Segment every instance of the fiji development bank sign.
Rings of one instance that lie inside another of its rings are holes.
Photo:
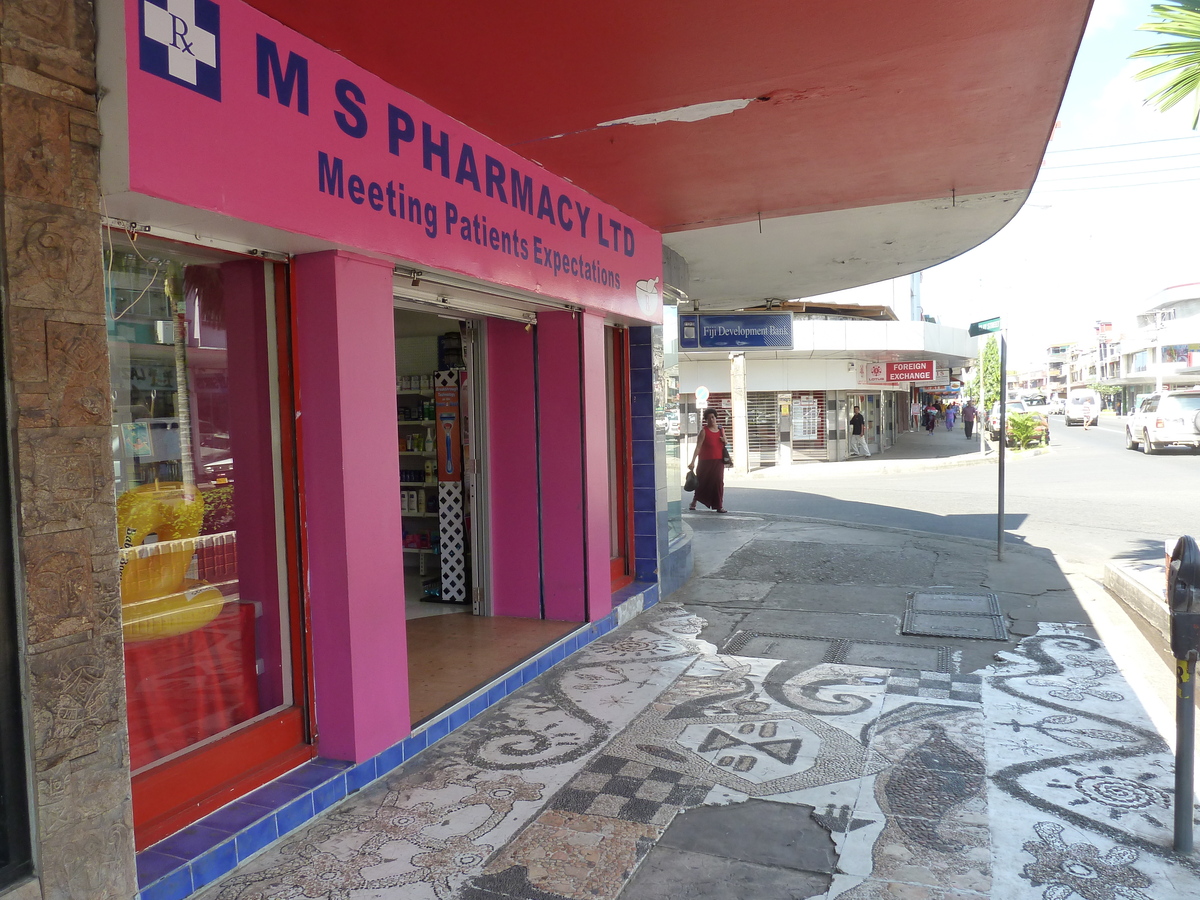
[[[113,215],[121,216],[122,203],[137,212],[137,194],[319,239],[331,245],[375,252],[644,321],[661,322],[662,236],[573,185],[238,0],[101,0],[104,10],[124,10],[124,56],[120,57],[113,16],[101,16],[101,87],[128,102],[102,104],[104,187]]]
[[[740,314],[704,314],[680,315],[680,350],[724,350],[793,349],[792,313],[744,313]]]

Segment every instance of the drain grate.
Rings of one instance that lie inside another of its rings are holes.
[[[955,672],[951,649],[944,646],[915,644],[782,633],[738,630],[720,648],[723,654],[798,661],[813,665],[824,662],[883,668],[897,668],[949,673]]]
[[[941,592],[929,590],[909,594],[901,630],[903,634],[914,635],[1004,641],[1010,637],[996,594],[990,593]]]

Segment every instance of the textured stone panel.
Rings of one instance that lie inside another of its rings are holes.
[[[129,806],[123,805],[99,817],[81,820],[71,828],[49,838],[43,842],[43,900],[130,900],[135,882],[132,828],[128,818]]]
[[[0,126],[5,147],[4,162],[5,187],[9,194],[32,200],[61,205],[69,204],[72,180],[69,112],[65,105],[27,91],[17,89],[6,83],[0,91]]]
[[[5,204],[5,224],[9,255],[8,266],[9,304],[13,306],[92,313],[103,310],[102,254],[99,221],[95,214],[32,202],[9,195]]]
[[[64,759],[54,766],[38,773],[35,784],[40,809],[39,824],[43,835],[50,836],[70,830],[74,822],[83,819],[97,819],[129,802],[131,793],[128,748],[124,735],[115,729],[109,729],[100,739],[96,753],[74,760]]]
[[[118,635],[70,645],[29,656],[29,663],[35,768],[39,772],[50,770],[65,760],[74,760],[97,752],[106,732],[123,727],[124,701],[122,646]]]
[[[18,425],[14,458],[19,508],[16,524],[28,651],[25,657],[33,778],[32,811],[41,900],[125,900],[136,895],[112,478],[98,180],[94,10],[92,0],[0,0],[0,109],[4,274],[7,284],[3,322]]]
[[[94,84],[95,76],[95,64],[96,34],[94,0],[63,0],[64,6],[69,8],[72,29],[70,47],[88,63]]]
[[[119,571],[114,528],[111,524],[99,532],[92,532],[92,548],[94,552],[91,562],[93,597],[95,605],[95,629],[97,636],[120,635],[122,630],[121,607],[119,596]]]
[[[95,70],[91,61],[81,54],[80,49],[57,46],[6,28],[0,35],[0,62],[13,67],[39,73],[48,78],[76,87],[93,96],[96,90]],[[83,42],[89,45],[94,42],[94,32],[89,23],[88,32]]]
[[[92,138],[99,136],[90,134],[87,129],[78,129],[72,125],[72,140],[71,144],[72,164],[71,168],[72,174],[70,201],[73,207],[92,213],[100,214],[100,194],[97,188],[99,175],[99,145],[92,142]],[[74,137],[79,131],[81,140]]]
[[[45,384],[48,380],[47,365],[46,316],[44,310],[16,307],[8,311],[8,329],[10,370],[12,379],[27,389],[36,384]]]
[[[99,425],[107,425],[111,420],[109,401],[109,375],[106,331],[103,327],[51,321],[46,324],[50,383],[49,401],[52,424],[65,427]]]
[[[95,627],[95,599],[91,573],[91,530],[77,530],[44,535],[36,535],[25,538],[27,597],[27,615],[30,644],[35,646],[44,641],[89,631]]]
[[[8,1],[5,5],[4,29],[31,37],[39,41],[58,47],[69,47],[74,43],[75,15],[79,5],[75,0],[20,0],[16,2]]]
[[[111,460],[110,432],[108,428],[90,429],[22,429],[18,435],[18,470],[20,474],[20,503],[23,531],[26,535],[84,528],[115,530]]]

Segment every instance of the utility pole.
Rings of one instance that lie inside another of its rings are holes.
[[[1005,332],[1000,330],[1000,381],[1001,387],[999,429],[998,482],[997,545],[997,560],[1003,559],[1005,529],[1004,524],[1005,472],[1007,437],[1006,409],[1007,405],[1007,349]]]
[[[999,332],[1000,348],[1000,397],[998,469],[997,558],[1003,560],[1004,535],[1005,456],[1006,452],[1007,436],[1006,408],[1007,404],[1007,359],[1006,338],[999,316],[991,319],[979,321],[971,324],[968,331],[970,336],[979,336],[986,334]],[[985,394],[982,368],[980,378],[981,403]]]

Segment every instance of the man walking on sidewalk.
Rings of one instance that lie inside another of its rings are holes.
[[[973,430],[977,415],[977,411],[972,401],[969,397],[962,411],[962,416],[966,437],[969,441],[972,438]]]
[[[854,413],[849,422],[851,427],[850,450],[850,456],[870,457],[869,449],[865,440],[865,420],[860,411],[860,407],[854,406]]]

